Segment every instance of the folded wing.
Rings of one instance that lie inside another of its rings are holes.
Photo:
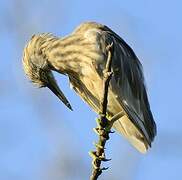
[[[118,98],[122,107],[133,124],[142,134],[150,147],[152,142],[156,134],[156,125],[153,118],[150,108],[146,91],[142,69],[142,67],[137,57],[133,51],[125,41],[110,29],[105,26],[100,29],[102,29],[102,36],[101,41],[105,41],[105,44],[109,44],[114,43],[114,51],[112,63],[112,67],[114,74],[114,81],[115,79],[114,85],[111,81],[111,87],[115,94],[117,94],[119,98]]]

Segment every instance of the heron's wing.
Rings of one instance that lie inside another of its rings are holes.
[[[105,42],[100,44],[109,44],[113,43],[114,47],[114,51],[112,63],[112,67],[114,74],[114,79],[115,83],[111,83],[112,91],[119,96],[119,99],[122,107],[128,116],[129,118],[145,137],[150,146],[156,134],[156,125],[153,119],[149,104],[143,77],[142,67],[138,59],[133,51],[125,41],[110,29],[108,27],[104,26],[102,29],[101,41]],[[117,84],[115,85],[113,86],[113,84]],[[101,48],[104,49],[104,47]]]

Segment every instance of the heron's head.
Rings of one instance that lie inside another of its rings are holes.
[[[44,49],[49,42],[50,41],[55,37],[50,34],[42,34],[40,35],[34,35],[26,46],[23,53],[23,68],[26,74],[32,82],[32,83],[41,88],[43,87],[47,87],[64,103],[68,108],[72,110],[72,108],[66,97],[64,95],[57,84],[52,72],[51,73],[51,68],[44,52]]]

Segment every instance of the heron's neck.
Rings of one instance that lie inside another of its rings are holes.
[[[77,60],[79,54],[82,49],[79,44],[80,42],[80,37],[79,37],[75,35],[71,35],[64,38],[56,38],[56,37],[50,41],[46,42],[45,43],[44,53],[48,61],[48,62],[52,67],[52,69],[64,74],[76,73],[80,73],[78,71],[80,70],[79,65],[76,60]],[[47,46],[46,44],[47,42]]]

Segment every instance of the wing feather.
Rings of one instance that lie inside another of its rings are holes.
[[[129,118],[144,136],[150,146],[156,134],[156,125],[153,118],[150,108],[146,91],[141,63],[140,62],[135,54],[129,45],[120,37],[114,32],[110,29],[105,26],[101,28],[102,30],[102,41],[105,41],[106,46],[108,44],[114,43],[114,52],[112,64],[112,68],[114,73],[114,77],[117,84],[117,88],[111,88],[120,98],[120,102],[122,107],[128,116]],[[111,85],[112,87],[112,82]]]

